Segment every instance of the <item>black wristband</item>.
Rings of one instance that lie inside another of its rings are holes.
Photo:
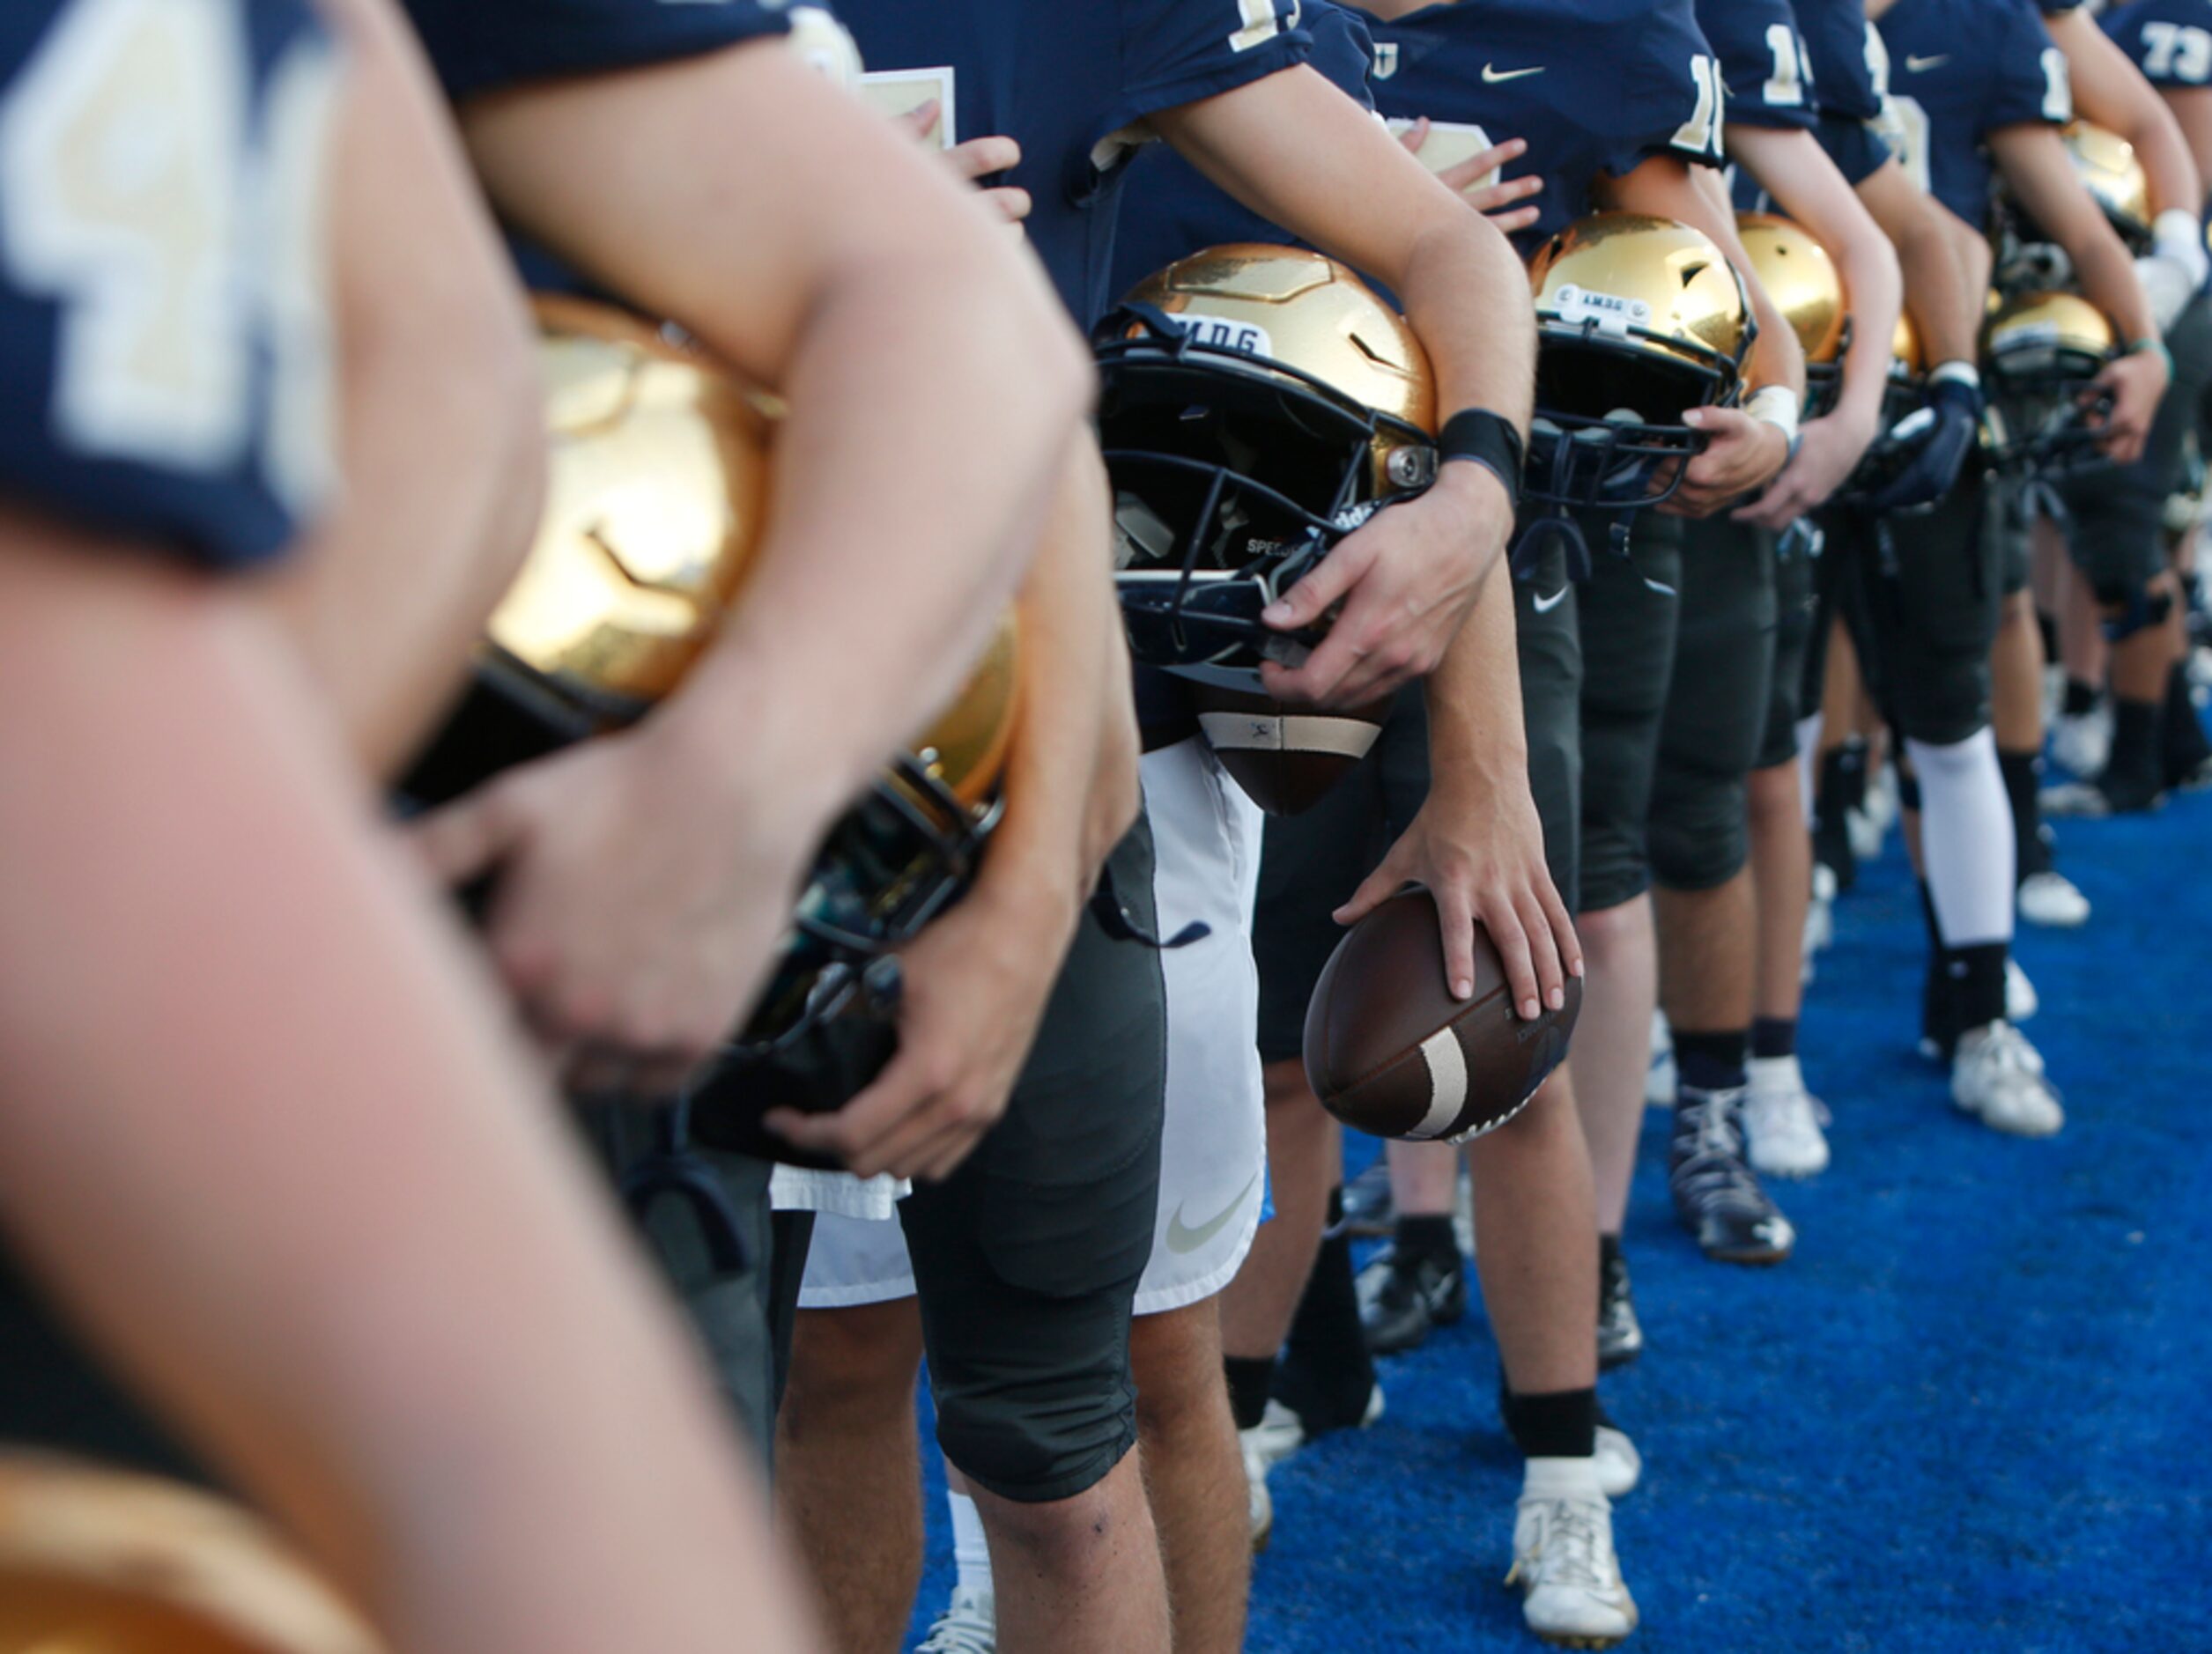
[[[1457,460],[1469,460],[1489,469],[1504,484],[1511,501],[1518,504],[1525,460],[1525,447],[1520,432],[1509,420],[1487,410],[1471,409],[1458,411],[1446,420],[1438,436],[1439,463]]]

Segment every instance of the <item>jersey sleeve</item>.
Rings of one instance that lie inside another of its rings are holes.
[[[329,137],[341,82],[338,55],[303,0],[224,0],[196,5],[124,7],[76,0],[27,0],[0,10],[0,492],[92,532],[158,544],[211,567],[263,564],[284,551],[326,500],[334,481],[333,343],[329,302],[325,205]]]
[[[756,38],[786,33],[790,26],[786,5],[764,0],[403,0],[448,95],[457,100],[538,79],[637,67],[703,54]]]
[[[1986,43],[1988,70],[1984,82],[1986,100],[1979,125],[1983,132],[2005,126],[2039,122],[2061,125],[2071,120],[2073,112],[2067,59],[2052,42],[2037,10],[2014,0],[1992,0],[1986,14],[1992,26]]]
[[[1155,114],[1235,89],[1308,60],[1313,37],[1302,25],[1300,0],[1094,0],[1118,9],[1121,66],[1118,94],[1093,137],[1101,145]]]
[[[1598,173],[1621,177],[1653,155],[1669,154],[1692,164],[1725,166],[1722,132],[1727,100],[1720,61],[1684,3],[1655,6],[1621,62],[1593,58],[1588,85],[1575,88],[1586,137],[1594,144]]]
[[[2134,4],[2104,14],[2102,25],[2152,85],[2175,91],[2212,85],[2212,0],[2138,0]]]
[[[1866,122],[1824,113],[1814,129],[1815,137],[1846,180],[1854,188],[1878,170],[1892,155],[1886,143]]]
[[[1698,11],[1698,20],[1720,64],[1726,99],[1726,121],[1787,129],[1811,129],[1817,115],[1809,52],[1787,0],[1707,0]]]

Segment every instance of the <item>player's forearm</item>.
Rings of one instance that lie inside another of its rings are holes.
[[[1022,700],[1005,779],[1006,809],[985,860],[980,887],[1003,893],[1071,927],[1106,856],[1132,819],[1137,804],[1133,704],[1111,572],[1108,501],[1096,447],[1086,435],[1074,446],[1042,544],[1020,594]]]
[[[1484,408],[1509,418],[1525,436],[1533,407],[1535,342],[1527,274],[1508,241],[1476,212],[1460,213],[1462,223],[1443,218],[1413,241],[1404,270],[1395,284],[1409,321],[1423,342],[1436,376],[1439,419],[1469,408]]]
[[[1982,289],[1963,259],[1944,210],[1914,190],[1900,174],[1893,181],[1898,194],[1868,203],[1897,247],[1908,306],[1919,334],[1927,366],[1949,361],[1976,362],[1979,351],[1979,304]]]
[[[209,1458],[298,1532],[400,1648],[451,1654],[513,1648],[597,1654],[641,1637],[656,1647],[721,1650],[736,1615],[767,1621],[766,1646],[798,1646],[788,1597],[766,1573],[765,1526],[748,1506],[700,1383],[559,1135],[551,1106],[492,1034],[497,1014],[411,880],[370,838],[370,804],[279,643],[256,616],[112,550],[40,561],[0,548],[0,656],[40,691],[0,697],[0,746],[39,786],[0,788],[0,846],[41,875],[0,885],[0,1211],[37,1272],[124,1373]]]
[[[1516,621],[1508,568],[1502,558],[1491,567],[1475,607],[1437,669],[1423,685],[1429,719],[1432,771],[1437,784],[1471,800],[1483,799],[1502,786],[1527,786],[1527,748],[1516,648]]]
[[[2110,225],[2099,217],[2084,221],[2083,233],[2069,238],[2065,248],[2072,261],[2083,295],[2112,318],[2124,344],[2143,339],[2157,339],[2160,331],[2133,261]]]

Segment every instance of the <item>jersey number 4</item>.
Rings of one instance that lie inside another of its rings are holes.
[[[289,49],[265,85],[260,132],[254,131],[255,70],[237,0],[79,0],[64,10],[0,106],[0,252],[16,284],[62,306],[53,409],[56,436],[89,453],[205,472],[236,465],[259,434],[259,464],[277,496],[302,511],[325,491],[330,467],[330,336],[325,294],[324,163],[335,79],[335,59],[318,37]]]

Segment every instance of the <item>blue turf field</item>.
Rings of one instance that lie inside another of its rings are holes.
[[[2212,798],[2194,797],[2144,821],[2061,824],[2061,864],[2097,906],[2085,932],[2024,933],[2018,951],[2046,1002],[2031,1030],[2065,1092],[2070,1124],[2053,1142],[2005,1140],[1953,1113],[1942,1077],[1910,1052],[1923,954],[1918,903],[1896,841],[1838,907],[1839,935],[1810,994],[1803,1042],[1808,1076],[1834,1109],[1835,1166],[1819,1180],[1780,1192],[1801,1237],[1796,1259],[1772,1272],[1707,1265],[1673,1224],[1664,1188],[1662,1115],[1650,1116],[1627,1240],[1650,1348],[1603,1392],[1646,1456],[1646,1480],[1616,1511],[1620,1554],[1645,1618],[1631,1650],[1998,1650],[2212,1649],[2212,1508],[2202,1456],[2212,1430]],[[1503,1589],[1519,1465],[1495,1423],[1495,1358],[1478,1311],[1417,1354],[1385,1365],[1388,1414],[1371,1432],[1327,1439],[1275,1471],[1276,1538],[1256,1569],[1250,1649],[1261,1654],[1536,1647]],[[930,1563],[918,1627],[945,1599],[948,1539],[933,1474]]]

